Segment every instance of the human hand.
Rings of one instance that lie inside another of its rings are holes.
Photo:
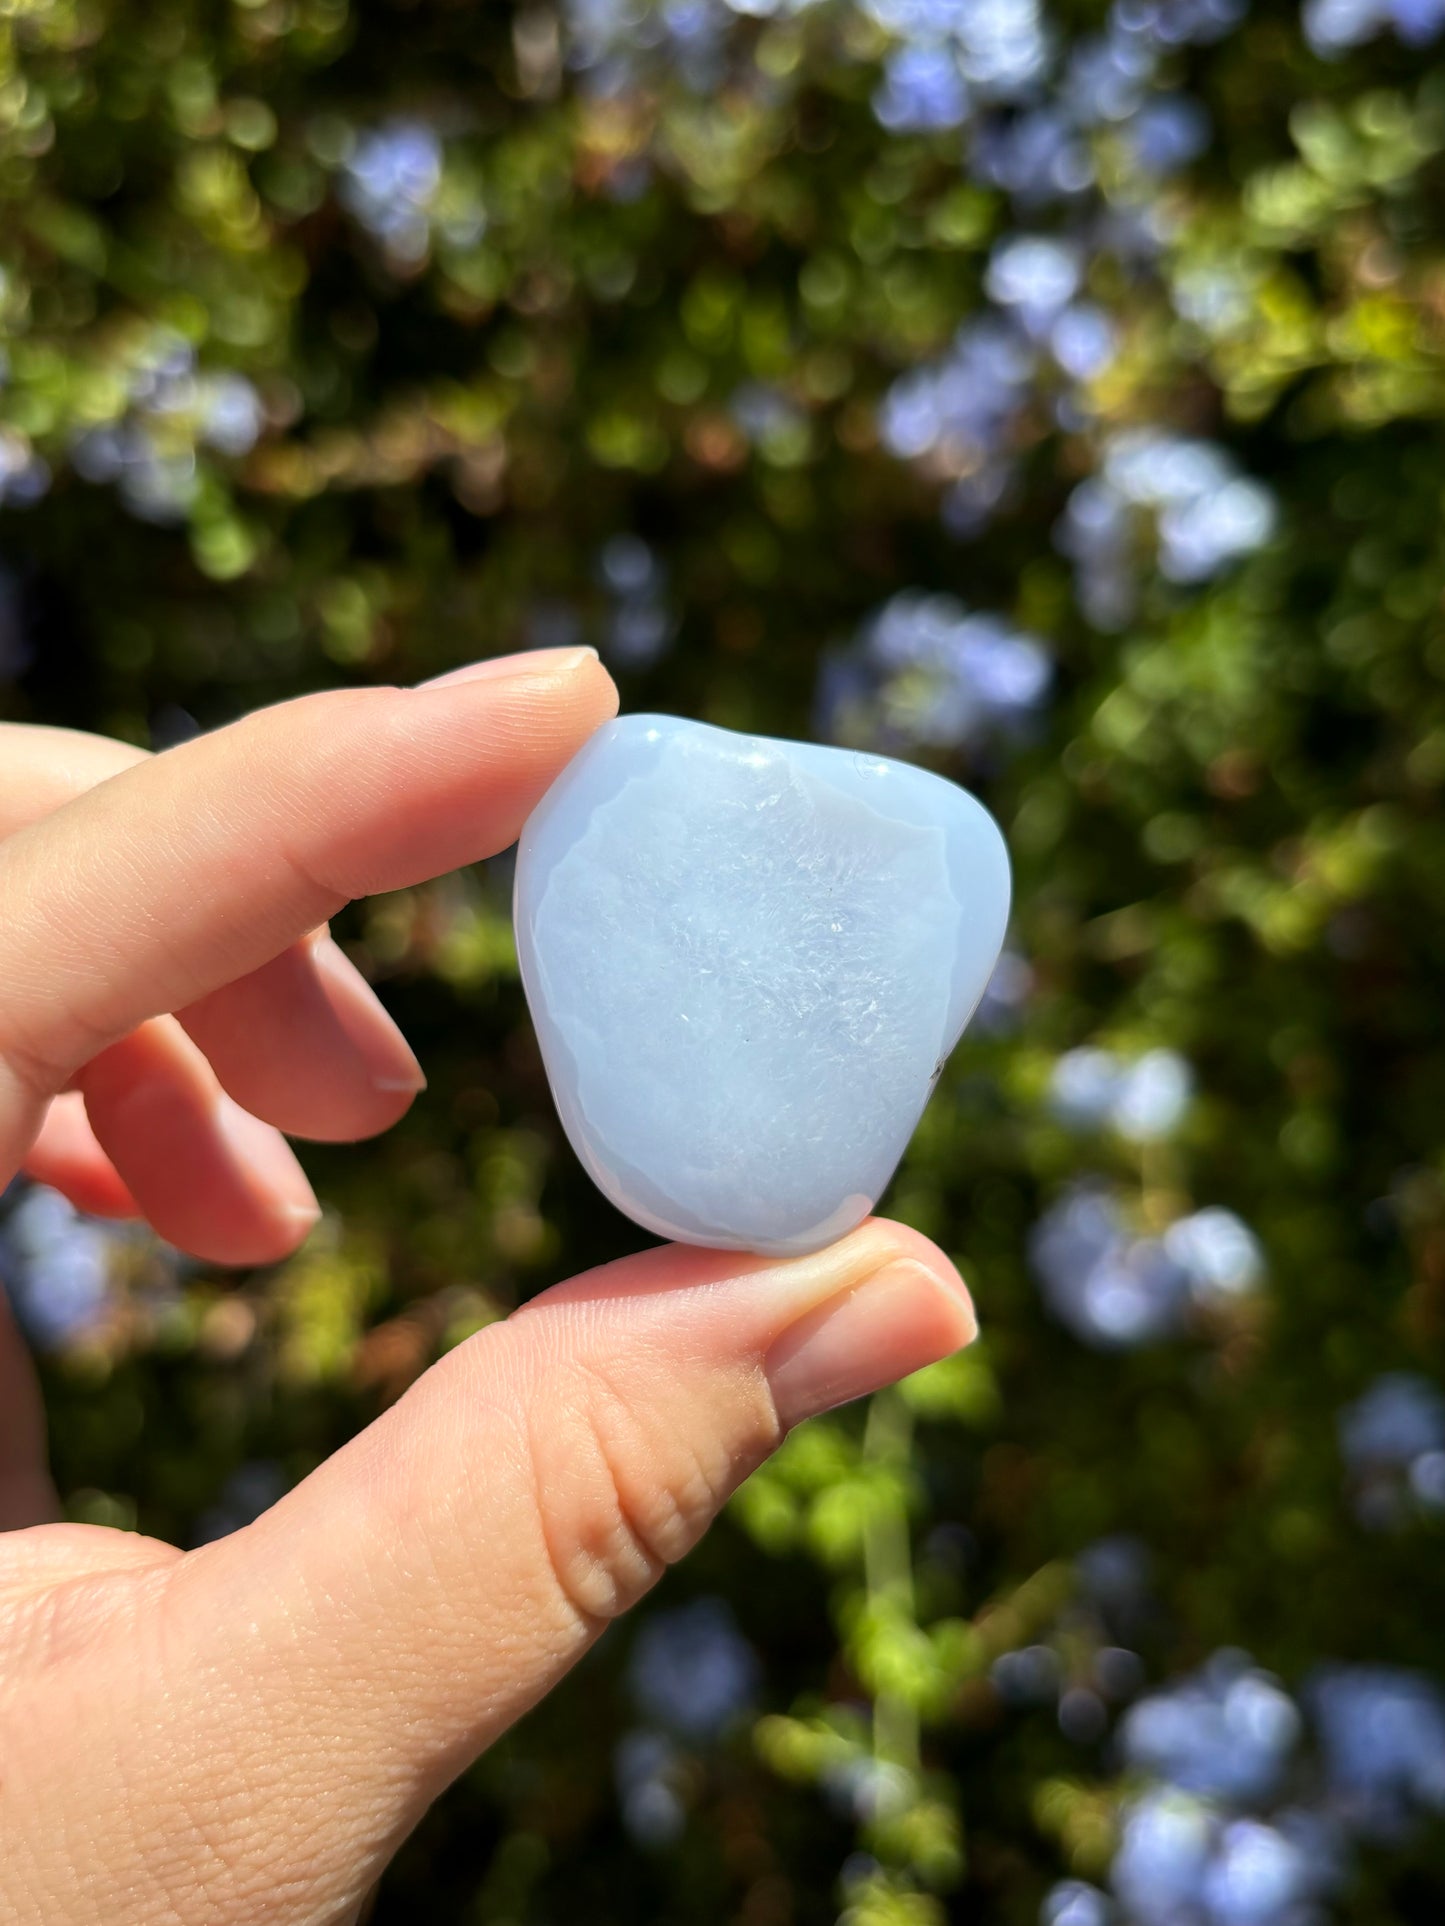
[[[293,1925],[353,1920],[368,1888],[432,1797],[548,1688],[702,1533],[728,1495],[797,1421],[946,1355],[973,1335],[970,1303],[949,1261],[920,1235],[878,1219],[825,1252],[787,1263],[661,1246],[555,1287],[445,1356],[390,1410],[249,1528],[192,1552],[104,1528],[28,1521],[52,1515],[33,1380],[12,1331],[0,1328],[0,1502],[14,1530],[0,1538],[0,1920]],[[324,936],[324,921],[352,897],[406,886],[505,847],[558,769],[616,704],[610,682],[588,651],[517,657],[416,691],[347,691],[290,702],[156,758],[58,731],[0,731],[0,1185],[23,1166],[92,1209],[139,1210],[175,1242],[218,1262],[268,1262],[298,1245],[317,1214],[310,1187],[280,1133],[350,1139],[387,1127],[421,1086],[414,1058],[364,984]]]

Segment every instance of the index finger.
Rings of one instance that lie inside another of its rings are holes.
[[[592,651],[579,649],[534,659],[516,658],[443,686],[334,692],[279,705],[125,770],[0,845],[0,1172],[18,1166],[45,1102],[91,1057],[150,1017],[185,1006],[266,962],[355,897],[407,886],[498,850],[514,840],[531,808],[570,756],[616,708],[616,692]]]

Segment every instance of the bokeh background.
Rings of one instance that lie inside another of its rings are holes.
[[[479,655],[578,639],[597,643],[632,706],[908,755],[974,786],[1005,824],[1019,880],[1011,944],[887,1200],[954,1253],[975,1287],[986,1336],[974,1352],[794,1436],[702,1547],[552,1700],[443,1798],[383,1883],[375,1919],[517,1926],[940,1926],[1309,1926],[1445,1917],[1445,822],[1445,0],[525,0],[0,0],[0,712],[166,745],[295,691],[427,676]],[[406,1027],[432,1080],[411,1118],[374,1146],[304,1151],[328,1215],[302,1254],[269,1273],[225,1278],[20,1185],[0,1205],[4,1278],[45,1372],[58,1474],[71,1515],[197,1542],[244,1524],[460,1339],[554,1279],[643,1241],[593,1193],[558,1132],[518,987],[503,861],[349,911],[338,933]]]

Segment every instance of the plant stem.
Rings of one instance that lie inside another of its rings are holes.
[[[913,1617],[915,1611],[910,1529],[902,1494],[888,1494],[871,1508],[864,1536],[865,1581],[869,1608],[887,1603]],[[876,1759],[917,1774],[921,1766],[919,1722],[913,1705],[897,1694],[881,1690],[875,1697],[873,1712],[873,1751]],[[906,1464],[912,1443],[913,1421],[909,1408],[895,1390],[881,1392],[872,1399],[864,1435],[864,1462],[890,1468]]]

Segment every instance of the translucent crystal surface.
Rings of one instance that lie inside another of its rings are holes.
[[[946,1058],[984,989],[1004,938],[1009,898],[1008,858],[993,818],[966,792],[925,770],[849,751],[746,736],[670,717],[632,715],[601,728],[554,783],[525,826],[517,856],[515,918],[522,975],[558,1110],[573,1146],[601,1190],[643,1226],[685,1242],[790,1255],[821,1247],[863,1219],[887,1184]]]

